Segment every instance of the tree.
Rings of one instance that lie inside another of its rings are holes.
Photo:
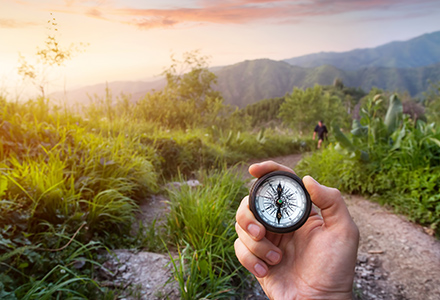
[[[436,122],[438,125],[440,122],[440,82],[436,82],[438,83],[432,83],[430,86],[429,90],[425,94],[425,104],[427,117],[429,122]]]
[[[221,114],[226,108],[223,104],[223,99],[220,93],[212,88],[217,79],[216,75],[208,70],[207,56],[201,56],[198,51],[183,53],[183,60],[180,61],[171,56],[172,65],[162,73],[165,77],[167,81],[166,87],[162,90],[146,96],[139,104],[144,116],[148,119],[159,123],[164,126],[174,128],[189,128],[197,125],[210,124],[214,123]]]
[[[312,131],[318,120],[323,120],[328,124],[335,122],[339,124],[346,124],[350,117],[345,108],[341,99],[327,92],[323,92],[322,86],[315,85],[315,87],[304,90],[294,88],[293,93],[285,96],[285,101],[281,106],[279,116],[284,122],[300,133],[311,130]]]

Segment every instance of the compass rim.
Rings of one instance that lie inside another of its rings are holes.
[[[250,190],[249,197],[249,206],[256,219],[265,227],[268,231],[276,233],[287,233],[292,232],[300,228],[307,220],[309,216],[311,211],[312,203],[310,196],[302,181],[300,177],[293,173],[285,171],[274,171],[266,174],[256,180],[252,186]],[[306,200],[305,206],[305,210],[303,216],[294,224],[290,226],[286,227],[276,227],[269,224],[263,220],[259,213],[256,209],[256,193],[265,181],[269,178],[275,176],[285,176],[290,178],[297,182],[304,192]]]

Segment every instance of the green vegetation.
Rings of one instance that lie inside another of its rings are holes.
[[[440,236],[440,184],[440,128],[433,123],[426,123],[420,120],[414,120],[403,113],[402,103],[396,95],[391,95],[384,117],[380,113],[384,108],[384,99],[380,94],[374,97],[370,97],[361,111],[361,121],[354,120],[352,130],[349,136],[342,133],[336,125],[333,129],[336,143],[321,152],[317,152],[303,160],[296,170],[303,174],[310,174],[322,183],[340,188],[344,192],[370,195],[381,203],[393,207],[397,212],[405,214],[412,220],[428,227]]]
[[[168,215],[168,233],[176,242],[179,247],[179,260],[173,263],[176,271],[175,278],[180,285],[182,299],[219,298],[229,298],[237,294],[237,290],[246,275],[235,257],[234,244],[236,237],[234,225],[235,221],[235,211],[241,200],[247,193],[243,182],[235,175],[229,171],[221,169],[211,174],[205,173],[201,176],[203,185],[195,188],[185,185],[179,190],[169,190],[171,212]],[[192,261],[188,266],[185,261]]]
[[[324,92],[320,86],[317,85],[313,88],[309,88],[305,90],[301,90],[296,87],[291,94],[286,96],[285,102],[281,105],[279,115],[286,124],[288,124],[298,132],[303,132],[312,130],[319,120],[323,120],[329,124],[336,123],[345,125],[352,119],[346,110],[342,101],[339,97],[332,95],[328,92]]]
[[[213,74],[206,71],[205,62],[190,54],[183,60],[190,65],[190,72],[179,75],[168,69],[168,84],[165,90],[147,95],[144,101],[133,103],[124,97],[114,100],[109,89],[104,99],[97,98],[78,115],[66,109],[51,106],[48,99],[42,97],[22,103],[0,99],[0,289],[1,299],[59,299],[72,298],[113,299],[121,293],[102,286],[96,271],[104,260],[102,253],[121,247],[145,247],[151,250],[165,250],[160,240],[166,241],[167,248],[179,250],[182,261],[176,264],[175,277],[182,286],[182,298],[205,297],[217,298],[239,292],[241,279],[245,274],[240,269],[232,249],[236,231],[232,228],[236,206],[245,193],[242,182],[225,169],[230,166],[247,159],[296,153],[310,149],[306,142],[285,134],[287,127],[254,131],[236,112],[223,105],[221,96],[210,88],[215,81]],[[167,226],[170,235],[160,235],[164,230],[154,223],[150,228],[142,228],[136,233],[131,232],[139,202],[160,191],[165,182],[177,178],[197,177],[204,183],[202,188],[194,190],[183,187],[181,191],[170,191],[170,204],[172,211]],[[184,225],[189,219],[201,223]],[[203,205],[195,206],[194,201],[203,201]],[[180,203],[186,203],[184,211]]]

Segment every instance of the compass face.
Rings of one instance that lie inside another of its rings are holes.
[[[293,231],[302,226],[306,221],[310,213],[311,207],[311,202],[310,197],[300,178],[291,173],[282,171],[276,171],[265,175],[257,180],[251,190],[250,195],[250,208],[259,222],[260,222],[270,231],[280,233],[285,233]]]

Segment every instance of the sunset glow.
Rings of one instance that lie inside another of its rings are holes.
[[[436,0],[411,1],[407,0],[364,1],[360,0],[351,1],[309,0],[292,1],[276,0],[225,0],[174,1],[100,0],[95,1],[73,0],[58,1],[52,0],[0,0],[0,85],[10,97],[26,89],[16,72],[19,53],[33,61],[37,47],[42,47],[48,33],[47,22],[52,16],[56,19],[60,43],[65,46],[82,43],[88,44],[83,53],[78,53],[61,69],[51,73],[52,91],[116,80],[149,80],[160,74],[164,67],[169,66],[171,53],[178,55],[198,48],[202,54],[211,56],[211,66],[228,65],[248,59],[267,58],[279,60],[321,51],[345,51],[357,48],[374,47],[394,40],[406,40],[422,34],[440,30],[440,3]]]

